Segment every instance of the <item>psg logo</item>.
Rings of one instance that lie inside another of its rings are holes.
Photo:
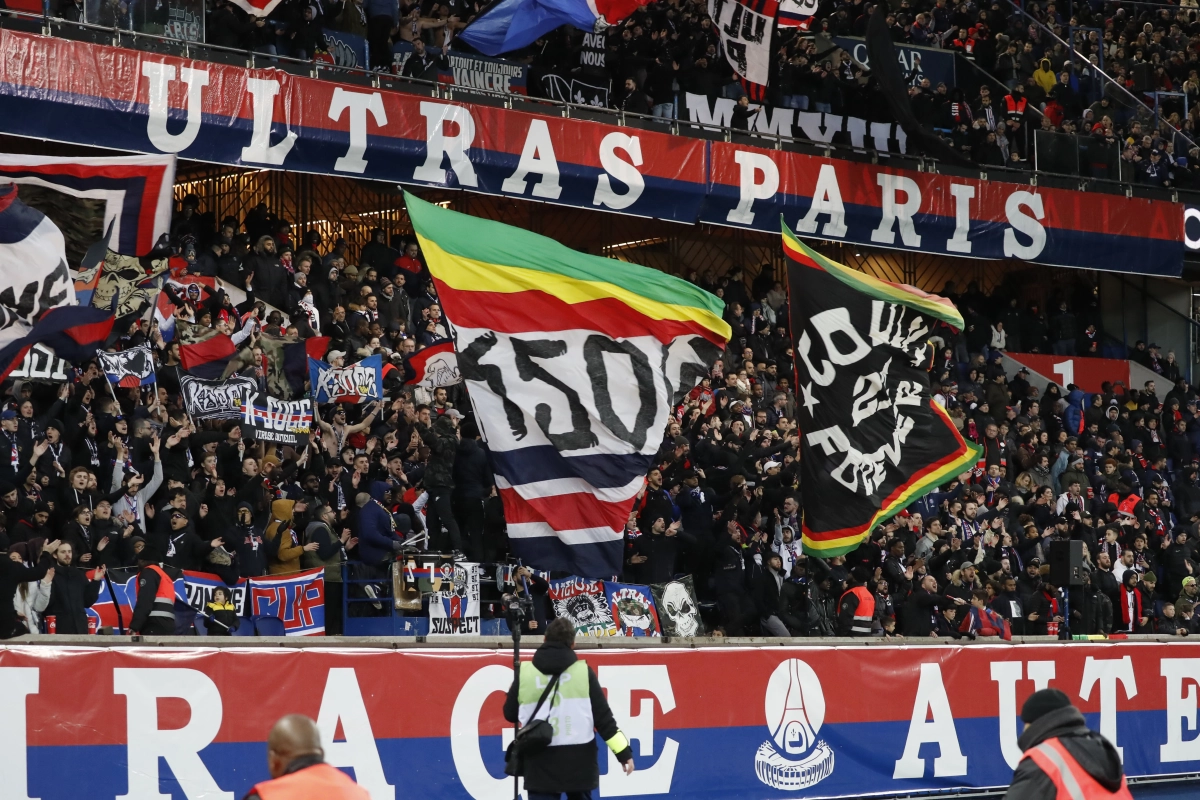
[[[781,662],[768,681],[765,697],[766,718],[771,737],[758,748],[755,759],[756,774],[761,782],[776,789],[794,791],[813,786],[832,774],[834,767],[834,754],[831,748],[817,736],[824,719],[825,702],[820,681],[810,666],[797,658]]]

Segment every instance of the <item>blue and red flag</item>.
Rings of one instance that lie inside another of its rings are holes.
[[[465,29],[459,37],[484,54],[494,56],[526,47],[558,27],[569,25],[588,32],[597,32],[624,19],[649,0],[629,0],[502,0]]]
[[[180,356],[184,369],[194,376],[210,380],[218,380],[222,378],[226,367],[238,349],[229,335],[219,334],[192,344],[181,345]]]
[[[168,278],[159,292],[154,311],[154,319],[158,322],[159,330],[165,342],[173,341],[175,334],[175,314],[178,307],[173,301],[171,292],[167,291],[168,286],[176,297],[190,301],[193,306],[198,306],[208,294],[216,291],[216,278],[196,275],[183,275]]]
[[[84,361],[94,356],[96,350],[104,344],[114,324],[114,317],[110,311],[84,306],[62,306],[48,311],[42,316],[27,335],[11,342],[0,351],[0,381],[4,378],[23,361],[28,350],[35,344],[41,343],[54,350],[59,357],[75,362]]]

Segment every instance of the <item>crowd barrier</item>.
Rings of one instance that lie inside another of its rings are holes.
[[[1067,692],[1094,728],[1116,743],[1132,781],[1178,776],[1185,796],[1200,778],[1200,729],[1197,724],[1200,643],[1151,641],[885,644],[842,641],[810,646],[741,642],[610,646],[581,638],[578,651],[597,674],[619,723],[633,743],[637,772],[625,777],[602,746],[599,797],[850,797],[974,791],[1007,785],[1018,762],[1019,708],[1030,693],[1047,685]],[[240,797],[266,774],[265,737],[274,719],[299,712],[319,720],[328,762],[350,770],[376,800],[410,796],[499,800],[512,797],[513,783],[503,772],[503,751],[512,734],[500,711],[512,677],[511,654],[503,640],[451,646],[399,645],[396,640],[279,640],[256,647],[201,648],[183,637],[148,646],[75,637],[42,638],[0,647],[0,770],[5,798]]]

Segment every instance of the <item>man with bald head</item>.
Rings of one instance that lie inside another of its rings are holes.
[[[370,794],[358,785],[344,772],[324,762],[320,735],[316,723],[307,716],[294,714],[283,717],[273,726],[268,739],[268,768],[272,779],[255,785],[243,800],[370,800]]]

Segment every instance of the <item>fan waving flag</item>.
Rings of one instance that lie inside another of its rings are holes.
[[[436,388],[452,386],[462,382],[462,378],[457,363],[453,342],[449,340],[440,340],[405,357],[403,361],[405,384],[420,386],[431,392]]]
[[[590,33],[599,33],[611,25],[624,19],[650,0],[501,0],[470,24],[459,37],[486,55],[495,56],[523,48],[555,29],[567,24]]]
[[[928,370],[933,360],[933,346],[926,340],[938,320],[960,329],[964,324],[958,311],[947,299],[927,294],[911,286],[881,281],[825,258],[803,243],[783,224],[783,250],[788,259],[792,335],[796,337],[797,419],[802,432],[801,463],[803,494],[803,544],[805,551],[827,558],[854,550],[875,525],[970,467],[976,459],[976,449],[966,443],[943,408],[931,398]]]
[[[565,571],[585,578],[610,578],[621,571],[624,527],[673,408],[710,369],[731,334],[720,299],[680,279],[646,267],[580,253],[531,232],[445,210],[406,194],[407,206],[441,302],[454,329],[458,363],[488,447],[514,553],[536,569]]]

